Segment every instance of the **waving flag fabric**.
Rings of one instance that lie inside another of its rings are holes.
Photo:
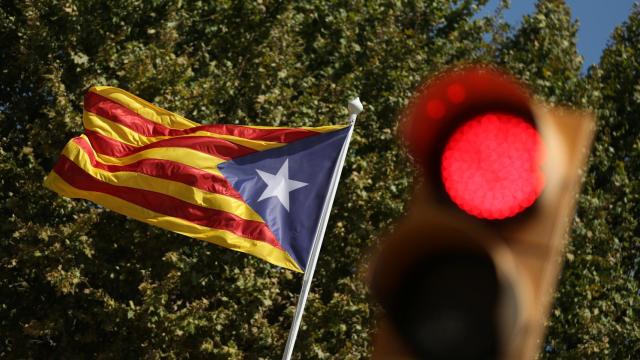
[[[88,199],[102,206],[146,223],[253,255],[280,266],[298,271],[304,271],[324,203],[339,155],[346,141],[349,127],[345,125],[310,128],[295,128],[223,125],[202,125],[155,106],[123,90],[110,87],[94,87],[85,95],[83,121],[85,132],[67,143],[54,168],[45,181],[47,187],[66,197]]]

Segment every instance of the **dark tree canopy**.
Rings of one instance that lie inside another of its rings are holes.
[[[542,358],[640,358],[639,230],[640,158],[640,12],[638,8],[615,33],[600,63],[583,76],[575,44],[578,23],[572,22],[568,8],[561,0],[541,0],[517,29],[508,29],[499,16],[479,17],[478,12],[487,0],[375,1],[149,1],[37,0],[3,1],[0,11],[0,214],[4,219],[0,224],[0,358],[171,358],[262,359],[281,357],[302,277],[248,256],[136,222],[87,202],[62,198],[41,186],[67,140],[81,132],[82,96],[91,85],[118,86],[198,122],[293,126],[316,126],[346,121],[346,100],[357,93],[365,103],[349,153],[295,351],[294,359],[367,358],[377,307],[368,296],[361,269],[380,232],[402,213],[412,185],[412,166],[395,137],[398,115],[424,77],[453,65],[477,60],[502,65],[530,84],[539,96],[555,103],[572,104],[597,110],[599,131],[586,180]]]

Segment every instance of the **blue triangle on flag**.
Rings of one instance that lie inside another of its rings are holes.
[[[242,157],[227,161],[218,165],[219,169],[235,190],[239,192],[247,204],[262,217],[284,249],[303,270],[306,268],[324,202],[329,193],[330,182],[342,148],[346,140],[350,126],[330,133],[324,133],[290,143],[282,147],[258,152]]]

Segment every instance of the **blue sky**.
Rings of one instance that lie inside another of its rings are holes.
[[[625,21],[629,15],[633,5],[638,0],[566,0],[571,8],[573,18],[579,20],[580,24],[577,45],[579,53],[584,57],[584,69],[591,65],[599,62],[602,51],[606,46],[611,34],[615,27]],[[522,16],[535,10],[535,0],[511,0],[511,8],[505,12],[505,19],[510,23],[516,25],[520,23]],[[500,1],[496,0],[491,0],[487,6],[482,10],[482,15],[492,13]]]

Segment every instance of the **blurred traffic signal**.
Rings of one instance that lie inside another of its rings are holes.
[[[565,108],[549,107],[534,100],[524,86],[512,77],[494,68],[470,66],[438,75],[423,86],[405,112],[402,127],[403,139],[418,166],[420,178],[407,215],[397,223],[382,243],[371,266],[371,289],[385,311],[374,341],[374,359],[534,359],[544,332],[544,324],[559,273],[565,238],[573,214],[581,176],[593,135],[594,121],[590,114]]]

